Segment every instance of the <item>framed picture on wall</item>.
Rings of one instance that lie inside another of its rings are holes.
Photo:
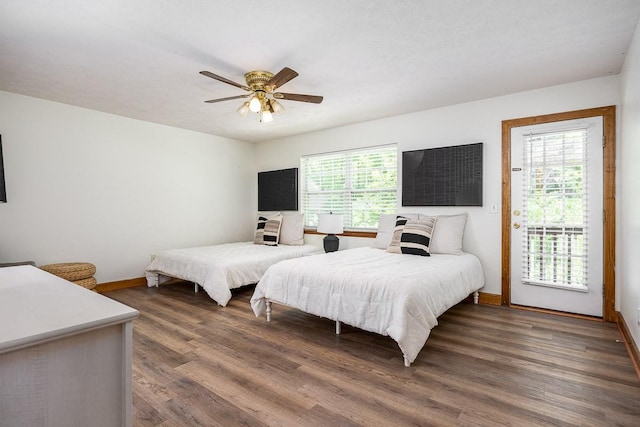
[[[258,173],[258,210],[263,211],[298,211],[298,168],[285,169],[261,172]]]
[[[402,153],[402,206],[483,206],[483,143],[470,144],[409,151]]]

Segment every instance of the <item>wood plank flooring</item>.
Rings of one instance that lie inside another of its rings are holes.
[[[252,287],[236,290],[228,307],[219,307],[202,291],[194,294],[192,284],[177,283],[157,288],[138,287],[113,291],[105,295],[140,310],[141,316],[134,321],[133,394],[135,426],[423,426],[435,425],[512,426],[640,426],[640,384],[616,325],[494,306],[461,303],[444,314],[412,367],[406,369],[396,342],[386,337],[343,325],[343,335],[335,336],[333,322],[276,304],[272,322],[254,316],[249,305]]]

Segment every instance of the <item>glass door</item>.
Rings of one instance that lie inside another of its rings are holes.
[[[602,121],[601,116],[589,119],[568,121],[512,129],[511,160],[512,172],[511,211],[511,302],[515,304],[597,316],[602,316],[603,301],[602,296],[602,184],[603,180]]]

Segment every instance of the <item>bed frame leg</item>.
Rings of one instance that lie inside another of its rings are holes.
[[[341,322],[337,320],[336,323],[335,331],[336,335],[340,335],[341,333]]]
[[[404,366],[406,367],[410,367],[411,363],[407,357],[406,355],[403,355],[404,362]]]
[[[197,293],[199,292],[199,288],[198,284],[194,282],[194,292]]]
[[[477,291],[476,290],[473,294],[473,298],[474,304],[478,304],[479,300],[479,292]]]
[[[271,321],[272,313],[272,308],[271,301],[266,300],[266,316],[267,322],[269,322]]]

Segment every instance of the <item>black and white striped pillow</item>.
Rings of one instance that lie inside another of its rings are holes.
[[[410,220],[404,221],[398,243],[396,246],[391,245],[388,249],[389,252],[425,256],[430,256],[430,245],[434,227],[436,221],[436,217],[424,217],[418,220]]]
[[[273,217],[258,216],[258,220],[254,240],[254,244],[262,244],[272,246],[277,246],[282,222],[282,218],[281,214]]]
[[[404,216],[398,215],[396,218],[395,227],[392,235],[391,242],[387,250],[390,252],[400,253],[399,249],[401,237],[405,225],[410,218]]]

